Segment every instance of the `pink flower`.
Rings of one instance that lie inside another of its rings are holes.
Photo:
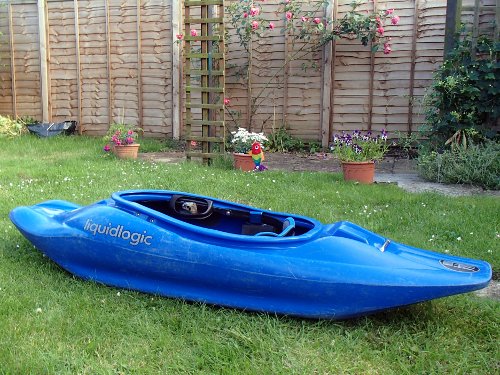
[[[399,23],[400,19],[400,17],[396,15],[395,15],[391,18],[391,22],[393,25],[397,25]]]
[[[250,7],[250,14],[251,16],[255,16],[259,15],[260,11],[260,9],[256,7],[252,7],[251,9]]]
[[[111,149],[110,145],[107,144],[104,146],[104,150],[105,152],[109,152]]]
[[[125,141],[126,141],[127,144],[132,144],[134,143],[134,139],[131,137],[127,137]]]
[[[316,24],[320,24],[321,23],[321,19],[317,17],[315,18],[314,18],[313,22]]]
[[[273,30],[275,27],[275,26],[273,22],[270,22],[269,25],[269,29]]]
[[[286,18],[287,20],[291,20],[293,17],[293,13],[289,11],[287,11],[286,14]]]
[[[387,42],[385,43],[384,44],[384,54],[390,54],[392,50],[389,43]]]
[[[302,22],[307,22],[308,21],[308,17],[302,16],[301,18]]]
[[[385,13],[387,15],[393,14],[394,10],[393,8],[391,9],[387,9]]]
[[[224,98],[224,105],[229,105],[231,100],[228,98]]]
[[[377,29],[377,32],[381,35],[385,34],[384,33],[384,28],[381,26],[380,25]]]
[[[252,29],[254,30],[258,29],[259,25],[260,24],[256,21],[253,21],[251,24]]]
[[[244,18],[247,18],[248,17],[248,13],[246,12],[244,12],[243,15]]]
[[[198,35],[197,30],[193,29],[190,30],[190,34],[192,37],[196,37]]]
[[[197,142],[193,140],[190,142],[190,144],[191,146],[196,147],[197,146]]]
[[[380,17],[377,16],[375,19],[376,22],[378,26],[381,26],[382,24]]]
[[[178,40],[182,40],[183,38],[183,34],[176,34],[176,37]]]

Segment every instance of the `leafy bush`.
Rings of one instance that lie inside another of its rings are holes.
[[[427,108],[425,129],[432,149],[438,149],[458,131],[465,129],[476,129],[476,141],[486,138],[493,138],[497,135],[494,130],[500,111],[500,83],[498,79],[499,66],[496,62],[500,51],[500,44],[493,42],[485,37],[478,38],[476,49],[472,54],[472,40],[467,37],[459,42],[435,74],[431,90],[426,99]]]
[[[481,186],[485,188],[499,190],[500,188],[500,143],[492,141],[487,141],[483,144],[473,144],[466,147],[459,147],[440,153],[434,151],[420,155],[418,159],[418,170],[420,175],[427,180],[448,183],[469,184]]]
[[[298,138],[294,137],[288,132],[284,126],[274,130],[269,136],[267,145],[269,150],[275,152],[282,152],[303,151],[305,148],[304,142]]]
[[[15,120],[10,117],[6,116],[0,116],[0,137],[12,137],[21,135],[27,133],[27,129],[23,122]]]

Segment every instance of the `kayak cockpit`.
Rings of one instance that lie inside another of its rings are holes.
[[[299,216],[272,212],[230,202],[208,198],[201,196],[182,193],[163,191],[128,191],[113,194],[113,199],[117,205],[125,209],[132,209],[149,213],[153,212],[162,217],[170,218],[202,228],[233,234],[261,237],[281,237],[302,236],[322,224],[313,220]]]

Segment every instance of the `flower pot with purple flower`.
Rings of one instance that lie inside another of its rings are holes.
[[[104,147],[104,151],[108,152],[111,151],[119,158],[124,159],[137,159],[140,144],[136,142],[139,133],[143,130],[131,125],[123,123],[112,123],[105,137],[107,143]]]
[[[363,133],[357,129],[351,133],[342,132],[341,135],[335,134],[330,149],[334,155],[338,157],[342,165],[344,180],[349,181],[355,181],[367,184],[372,183],[374,179],[375,165],[375,161],[381,160],[388,149],[387,140],[387,133],[384,128],[379,135],[375,136],[370,131]]]

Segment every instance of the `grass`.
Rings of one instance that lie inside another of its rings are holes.
[[[499,199],[494,197],[446,197],[434,194],[411,194],[391,185],[362,186],[344,183],[338,174],[269,171],[257,174],[228,170],[223,162],[216,168],[187,163],[177,165],[118,160],[101,152],[102,140],[82,137],[47,139],[26,136],[10,140],[2,139],[0,153],[0,276],[0,374],[32,373],[37,374],[158,374],[173,373],[270,374],[350,373],[383,374],[445,373],[494,373],[500,371],[500,302],[471,295],[455,296],[354,320],[342,321],[315,321],[244,312],[116,289],[74,278],[36,251],[11,224],[7,215],[12,208],[51,199],[65,199],[84,205],[100,200],[121,189],[151,188],[187,191],[250,204],[260,207],[303,214],[326,222],[350,220],[398,241],[425,248],[488,260],[497,271],[500,267],[499,241],[500,223]]]

